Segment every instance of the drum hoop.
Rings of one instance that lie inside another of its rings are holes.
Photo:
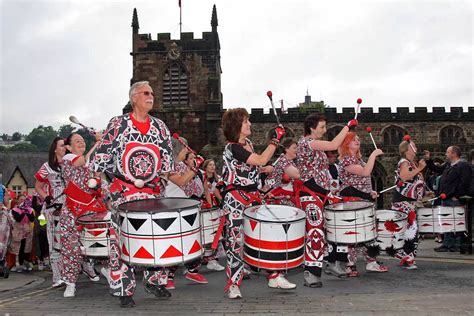
[[[176,208],[164,210],[154,211],[146,210],[148,211],[142,210],[131,210],[123,209],[124,206],[131,203],[135,203],[139,201],[143,201],[145,200],[140,200],[128,201],[121,204],[117,207],[117,210],[121,213],[140,213],[155,214],[165,212],[179,212],[187,210],[199,208],[200,207],[198,207],[200,203],[199,201],[187,198],[171,197],[165,197],[161,198],[147,199],[148,200],[160,200],[164,199],[171,200],[187,200],[195,202],[195,205],[185,207],[181,208]]]
[[[383,219],[385,220],[380,219],[377,215],[377,210],[375,211],[377,220],[381,221],[379,222],[384,222],[388,220],[396,222],[407,220],[408,216],[408,215],[399,211],[395,210],[378,210],[380,211],[393,212],[401,215],[401,218],[399,219]]]
[[[305,220],[305,217],[303,217],[300,219],[289,220],[278,222],[279,221],[263,220],[257,219],[249,216],[245,214],[244,213],[243,217],[249,219],[257,221],[263,223],[272,223],[276,224],[289,223],[295,223],[300,222]]]
[[[351,201],[347,202],[341,202],[328,205],[324,207],[324,210],[339,212],[350,212],[362,210],[371,208],[375,208],[375,204],[374,203],[369,201],[364,200],[362,201],[354,201],[357,202],[364,202],[368,204],[368,205],[364,207],[360,207],[349,210],[339,210],[332,208],[330,208],[331,206],[346,203],[351,203]]]

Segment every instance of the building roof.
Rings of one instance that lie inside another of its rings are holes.
[[[35,174],[39,169],[43,163],[47,161],[48,157],[48,153],[44,152],[39,153],[31,152],[0,152],[0,172],[2,176],[1,182],[2,181],[4,185],[8,184],[17,168],[24,177],[28,187],[33,187],[36,181],[34,177]]]

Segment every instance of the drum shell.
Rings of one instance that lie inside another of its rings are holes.
[[[292,212],[297,216],[287,217],[282,217],[278,220],[264,220],[256,218],[251,213],[252,208],[249,208],[244,211],[244,258],[245,262],[254,268],[276,271],[292,269],[301,265],[304,261],[304,244],[306,217],[303,211],[294,207],[279,205],[266,205],[277,215],[283,208]]]
[[[417,219],[420,233],[438,233],[461,232],[466,232],[466,221],[465,206],[435,206],[431,208],[419,208],[417,211]]]
[[[204,209],[200,209],[201,231],[201,239],[203,245],[208,246],[213,243],[214,237],[217,232],[223,212],[220,208],[214,207],[216,208]],[[222,240],[222,233],[220,237],[219,235],[219,240]]]
[[[381,250],[385,250],[387,248],[392,247],[396,250],[403,248],[404,242],[404,237],[407,226],[407,214],[394,210],[376,210],[377,226],[377,230],[378,234],[377,239],[377,244],[380,246]],[[386,229],[385,223],[390,220],[393,221],[397,226],[397,232],[393,232]]]
[[[375,212],[375,208],[373,202],[363,201],[350,201],[346,202],[336,203],[325,207],[324,212],[326,235],[326,239],[337,244],[356,244],[370,242],[377,238],[377,234]]]
[[[202,255],[203,250],[201,244],[201,229],[199,217],[199,204],[197,201],[194,206],[181,209],[171,210],[155,210],[151,209],[143,211],[129,211],[119,207],[119,221],[120,233],[121,255],[122,260],[132,265],[154,267],[162,267],[178,265],[193,261],[199,259]],[[163,199],[184,200],[189,201],[189,199],[175,198],[165,198]]]
[[[82,254],[87,257],[107,258],[109,257],[110,245],[109,229],[111,225],[110,212],[105,213],[100,213],[90,216],[80,216],[77,221],[82,227],[81,234],[80,233],[81,250]]]

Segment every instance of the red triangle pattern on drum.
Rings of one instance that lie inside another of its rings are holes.
[[[183,256],[183,253],[181,252],[173,246],[170,246],[163,254],[160,258],[162,259],[165,258],[169,258]]]
[[[201,250],[201,246],[197,240],[196,240],[193,245],[188,254],[191,254],[197,252]]]
[[[122,244],[122,250],[121,248],[122,254],[123,254],[127,256],[130,256],[129,253],[126,248],[124,244]]]
[[[252,230],[253,232],[257,224],[257,221],[251,220],[249,220],[249,222]]]
[[[135,258],[146,259],[154,259],[154,258],[142,245],[142,248],[141,246],[137,252],[136,252],[134,256]]]
[[[88,233],[94,236],[97,236],[102,234],[106,231],[104,230],[101,230],[97,231],[87,231]]]

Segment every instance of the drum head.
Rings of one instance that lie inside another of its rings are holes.
[[[261,222],[288,222],[299,221],[306,218],[305,212],[300,209],[293,207],[281,205],[259,205],[247,208],[244,212],[244,216]]]
[[[379,220],[384,221],[390,220],[395,221],[403,220],[407,219],[407,214],[398,211],[392,210],[376,210],[376,216]]]
[[[110,221],[111,217],[111,212],[102,212],[98,213],[95,213],[83,215],[78,218],[77,221],[80,224],[85,224],[101,222],[105,222]]]
[[[350,201],[346,202],[342,202],[329,205],[325,206],[324,208],[325,210],[334,211],[353,211],[370,208],[374,207],[374,203],[367,201]]]
[[[144,212],[153,213],[162,212],[177,211],[196,208],[198,207],[200,203],[199,201],[187,198],[162,198],[160,199],[149,199],[126,202],[118,206],[118,211],[131,212]]]

